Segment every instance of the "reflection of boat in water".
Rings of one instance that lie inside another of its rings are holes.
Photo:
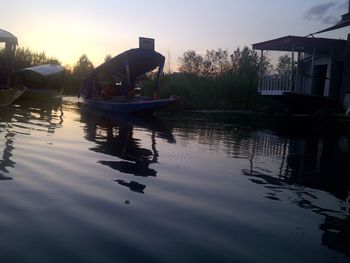
[[[13,180],[13,178],[10,174],[10,168],[15,168],[16,162],[12,160],[13,155],[13,151],[16,149],[14,145],[16,134],[11,123],[15,114],[17,114],[17,109],[11,105],[4,111],[0,111],[0,152],[2,152],[2,156],[0,153],[0,181],[4,181]]]
[[[56,100],[52,101],[21,101],[21,103],[16,103],[16,105],[9,105],[5,110],[0,112],[0,181],[15,179],[11,172],[17,163],[13,159],[13,156],[16,149],[15,144],[21,144],[18,139],[17,135],[29,135],[33,132],[40,132],[46,135],[55,133],[56,128],[62,127],[63,119],[63,113],[61,107],[61,100]]]
[[[169,129],[163,126],[161,122],[154,118],[145,119],[127,115],[111,115],[104,112],[96,111],[90,108],[82,107],[81,121],[86,124],[85,131],[85,136],[87,140],[94,142],[96,146],[90,150],[116,157],[120,160],[100,160],[99,163],[109,167],[126,175],[131,175],[139,177],[156,177],[157,171],[149,166],[158,162],[159,153],[156,148],[156,139],[161,138],[172,144],[175,140]],[[141,139],[134,138],[134,131],[135,127],[138,131],[143,130],[151,133],[151,149],[143,148]],[[132,191],[142,193],[146,186],[133,180],[129,182],[121,179],[114,180],[121,185],[128,187]]]
[[[13,62],[16,48],[17,44],[17,38],[9,32],[0,29],[0,43],[5,43],[5,49],[0,51],[0,106],[5,106],[10,104],[16,100],[25,92],[27,88],[23,86],[17,85],[12,84],[13,66]]]
[[[9,172],[8,168],[13,168],[16,163],[10,158],[13,156],[12,152],[15,148],[13,144],[14,144],[14,141],[15,133],[14,133],[6,127],[4,130],[0,129],[0,135],[1,137],[3,132],[4,134],[3,139],[4,137],[3,149],[2,151],[3,153],[0,160],[0,181],[13,180],[12,176],[8,176]]]
[[[62,81],[63,82],[64,69],[62,66],[55,64],[45,64],[43,65],[35,66],[22,69],[17,73],[17,78],[19,83],[26,86],[27,90],[23,97],[24,98],[44,99],[49,98],[54,98],[60,96],[63,91]]]
[[[95,69],[84,81],[81,91],[81,95],[84,99],[84,103],[93,107],[113,112],[144,113],[153,113],[154,111],[162,109],[176,102],[178,100],[174,97],[163,99],[159,99],[158,95],[159,85],[159,79],[164,66],[165,57],[151,49],[144,48],[141,44],[139,48],[131,49],[120,54],[104,63]],[[156,69],[158,68],[155,87],[155,93],[153,98],[141,96],[141,88],[137,86],[138,78],[147,73]]]

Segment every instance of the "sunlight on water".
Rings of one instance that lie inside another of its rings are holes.
[[[2,202],[0,208],[0,256],[3,261],[48,262],[117,262],[121,261],[198,262],[350,262],[350,231],[349,176],[350,138],[342,135],[302,135],[275,128],[229,114],[187,113],[174,115],[166,113],[150,119],[133,116],[114,116],[83,107],[76,98],[67,97],[47,103],[20,102],[1,111],[0,136],[0,195]]]

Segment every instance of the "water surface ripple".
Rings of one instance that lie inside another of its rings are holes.
[[[350,262],[350,206],[349,199],[350,137],[337,134],[295,132],[287,127],[225,113],[204,113],[160,114],[154,118],[112,115],[86,108],[75,98],[65,97],[51,102],[20,102],[2,109],[0,123],[0,258],[2,262],[256,262]]]

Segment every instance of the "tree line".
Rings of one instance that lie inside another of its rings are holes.
[[[270,56],[266,52],[261,61],[261,59],[257,52],[246,46],[242,49],[238,47],[232,54],[229,54],[228,50],[224,50],[220,48],[216,50],[207,50],[203,56],[193,50],[189,50],[183,53],[183,54],[179,59],[179,72],[191,74],[202,77],[211,78],[226,74],[236,74],[244,76],[253,76],[261,70],[261,74],[285,74],[289,72],[291,67],[291,57],[287,55],[283,55],[278,58],[278,62],[276,66],[272,66]]]
[[[215,50],[207,50],[204,54],[200,54],[193,50],[186,51],[178,60],[178,72],[166,72],[162,80],[161,96],[178,95],[182,98],[180,105],[185,108],[189,108],[193,107],[198,109],[211,108],[236,109],[241,107],[242,102],[245,106],[256,104],[253,98],[257,95],[257,76],[260,70],[260,66],[263,73],[273,73],[286,74],[290,68],[291,58],[287,55],[279,57],[278,64],[273,68],[269,56],[265,55],[261,63],[260,57],[257,52],[246,46],[242,48],[236,48],[231,55],[227,50],[219,48]],[[82,81],[94,68],[93,64],[86,54],[82,54],[73,66],[68,65],[64,65],[65,69],[64,89],[66,94],[78,94]],[[26,48],[18,48],[15,53],[14,66],[14,70],[19,70],[23,68],[49,63],[62,64],[59,59],[47,56],[44,52],[34,52]],[[144,85],[144,92],[150,91],[153,84],[152,75],[150,73],[148,80]],[[0,50],[0,60],[2,62],[1,56],[4,56],[4,50]],[[106,55],[105,61],[111,59],[112,55]]]

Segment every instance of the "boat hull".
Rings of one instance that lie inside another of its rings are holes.
[[[21,95],[25,93],[27,89],[25,86],[15,86],[5,90],[0,90],[0,106],[6,106],[12,103],[20,97],[21,97]]]
[[[45,89],[39,88],[35,89],[31,88],[28,88],[21,98],[26,99],[46,99],[57,98],[61,96],[63,92],[63,89],[59,90],[53,89]]]
[[[176,102],[178,100],[175,98],[162,99],[154,100],[143,100],[135,101],[137,100],[123,102],[117,101],[102,100],[92,99],[88,99],[84,98],[84,103],[92,107],[112,112],[135,113],[152,113],[155,111],[160,110]]]

